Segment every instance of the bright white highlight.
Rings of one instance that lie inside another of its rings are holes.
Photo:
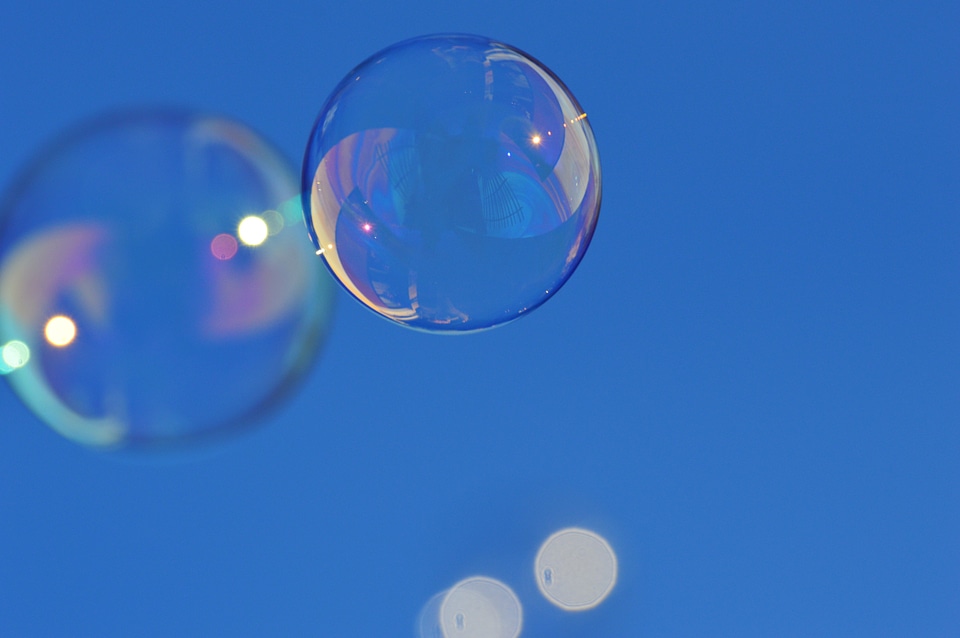
[[[253,247],[262,245],[269,235],[269,229],[267,223],[260,217],[255,215],[251,215],[244,218],[240,223],[238,227],[238,237],[245,245]]]
[[[617,578],[617,558],[607,541],[595,533],[584,529],[568,528],[555,533],[544,542],[535,558],[535,575],[540,591],[551,603],[567,611],[582,611],[596,607],[608,596],[615,586]]]
[[[76,337],[77,333],[76,325],[72,319],[62,315],[58,315],[49,319],[45,326],[44,333],[46,339],[52,346],[60,348],[70,345]]]
[[[24,366],[29,362],[30,356],[30,351],[27,345],[23,342],[14,340],[7,343],[0,350],[0,374],[6,374]]]

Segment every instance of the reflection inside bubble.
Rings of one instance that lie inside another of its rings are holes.
[[[44,330],[45,337],[48,343],[55,347],[65,347],[71,344],[77,336],[77,328],[73,320],[68,317],[62,315],[58,315],[51,318],[46,324]]]
[[[269,235],[269,229],[267,223],[260,216],[254,215],[249,215],[242,220],[238,227],[238,237],[246,246],[255,247],[262,245]]]

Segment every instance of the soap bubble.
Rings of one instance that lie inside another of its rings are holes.
[[[617,558],[607,541],[593,531],[577,528],[568,528],[551,535],[542,545],[535,559],[535,569],[538,586],[542,594],[553,604],[567,611],[582,611],[596,607],[609,595],[615,585],[617,576]]]
[[[415,638],[444,638],[442,627],[440,625],[440,612],[443,601],[449,590],[445,590],[434,595],[430,599],[423,607],[417,619],[415,627]]]
[[[412,328],[447,332],[480,330],[508,322],[541,305],[561,287],[581,261],[595,229],[601,198],[600,165],[593,133],[583,110],[563,83],[541,63],[513,47],[481,37],[466,35],[433,35],[402,42],[376,54],[351,71],[324,104],[308,142],[302,176],[304,207],[317,251],[343,286],[363,304],[385,317]]]
[[[482,576],[475,576],[461,581],[446,592],[439,606],[437,622],[443,638],[516,638],[520,635],[522,624],[522,607],[518,598],[508,586],[497,580]]]
[[[4,377],[28,407],[61,434],[80,443],[103,448],[133,448],[183,442],[234,429],[253,420],[274,403],[307,370],[326,335],[335,286],[327,275],[315,268],[315,256],[303,228],[296,173],[274,149],[242,125],[223,119],[184,111],[160,110],[125,113],[96,120],[66,135],[36,159],[16,183],[0,207],[0,334]]]

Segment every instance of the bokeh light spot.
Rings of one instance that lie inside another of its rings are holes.
[[[44,335],[48,343],[53,346],[60,348],[68,346],[73,342],[77,335],[77,330],[75,322],[71,319],[63,315],[58,315],[49,319],[44,328]]]
[[[578,528],[568,528],[551,535],[542,545],[535,559],[535,575],[540,591],[551,603],[567,611],[582,611],[596,607],[609,595],[615,585],[617,577],[617,559],[608,542],[594,532]]]
[[[254,215],[250,215],[242,219],[238,227],[238,238],[246,245],[252,247],[257,247],[263,244],[269,236],[269,229],[267,223],[260,216]]]
[[[282,231],[285,225],[284,217],[281,213],[275,210],[266,210],[261,216],[267,227],[268,235],[272,237]]]
[[[232,259],[238,251],[238,241],[230,234],[223,233],[218,235],[212,240],[210,248],[214,257],[222,261]]]
[[[28,346],[21,341],[14,340],[7,343],[0,350],[0,374],[7,374],[26,365],[30,359],[30,350]]]

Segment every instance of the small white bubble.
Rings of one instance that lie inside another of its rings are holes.
[[[616,556],[608,542],[594,532],[577,528],[568,528],[551,535],[542,545],[535,560],[535,572],[540,591],[551,603],[567,611],[581,611],[596,607],[609,595],[616,583],[618,569]]]
[[[440,607],[439,624],[445,638],[518,638],[522,624],[522,609],[519,600],[511,589],[500,581],[485,577],[472,577],[459,582],[446,593]]]
[[[416,638],[444,638],[442,630],[440,626],[440,607],[448,591],[443,591],[433,596],[424,606],[421,610],[416,623]]]

